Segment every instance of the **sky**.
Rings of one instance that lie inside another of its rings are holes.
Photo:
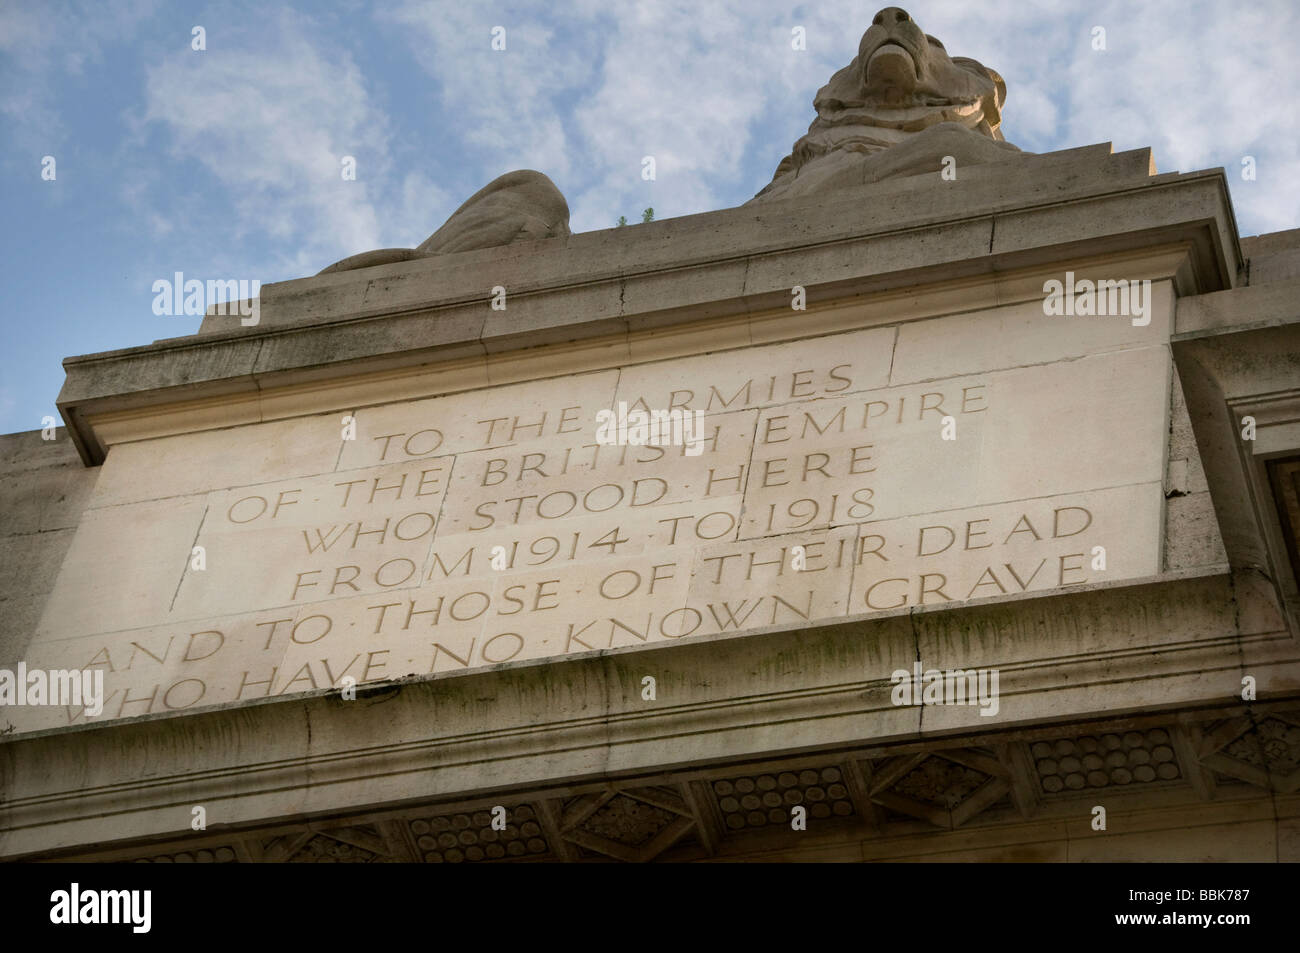
[[[608,228],[651,207],[657,220],[740,205],[761,189],[812,119],[814,92],[851,59],[879,4],[834,0],[794,4],[777,0],[557,0],[507,4],[469,0],[219,2],[0,0],[0,285],[0,434],[37,429],[55,410],[64,357],[134,346],[195,332],[199,318],[154,314],[153,282],[181,272],[188,278],[275,281],[304,277],[345,256],[383,247],[414,247],[434,232],[465,199],[501,173],[524,168],[545,172],[567,197],[574,232]],[[1116,151],[1150,146],[1159,172],[1226,168],[1242,236],[1300,227],[1300,4],[1293,2],[1050,0],[1041,3],[927,0],[905,7],[923,29],[943,41],[951,55],[972,57],[1001,73],[1008,85],[1002,130],[1008,141],[1034,153],[1111,141]],[[642,179],[642,158],[655,156],[655,180]],[[1242,176],[1244,158],[1253,158],[1254,180]],[[342,174],[347,157],[354,159],[355,179]],[[795,27],[802,27],[805,49],[795,49]]]

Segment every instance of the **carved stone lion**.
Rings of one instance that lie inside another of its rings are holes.
[[[941,41],[924,33],[904,9],[889,6],[876,14],[860,42],[857,58],[833,76],[813,100],[818,117],[777,168],[773,180],[750,202],[794,198],[823,190],[878,181],[886,178],[940,171],[945,156],[951,156],[957,167],[1005,159],[1022,153],[1004,140],[999,128],[1007,87],[999,75],[971,58],[950,58]]]
[[[941,42],[925,34],[905,10],[892,6],[878,12],[862,38],[856,58],[832,77],[813,99],[818,117],[777,168],[773,180],[750,203],[787,199],[894,177],[941,171],[948,156],[958,168],[1010,158],[1023,153],[1004,140],[999,130],[1006,88],[1001,76],[971,58],[950,58]],[[539,172],[524,170],[502,175],[466,201],[432,236],[415,249],[382,249],[350,257],[323,269],[322,274],[410,259],[569,235],[569,210],[563,196],[549,178]]]
[[[569,235],[569,211],[566,200],[551,180],[542,173],[530,170],[519,170],[500,176],[472,196],[435,232],[415,249],[381,249],[345,258],[318,273],[323,274],[436,255]]]

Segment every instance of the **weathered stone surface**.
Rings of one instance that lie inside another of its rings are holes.
[[[1300,279],[1300,228],[1242,239],[1243,254],[1248,258],[1248,280],[1251,285]]]
[[[33,634],[101,470],[85,468],[65,430],[57,427],[54,440],[42,440],[42,430],[0,436],[0,659],[11,662],[21,658]]]
[[[1165,347],[1173,299],[1161,281],[1141,327],[1122,315],[1066,318],[1045,314],[1041,300],[856,330],[869,309],[839,308],[846,331],[760,345],[731,334],[678,336],[685,354],[576,374],[541,373],[535,381],[477,387],[446,395],[122,443],[111,451],[30,653],[52,667],[105,662],[112,718],[325,690],[346,674],[369,682],[659,644],[762,627],[1152,577],[1160,572],[1170,360]],[[695,454],[686,433],[619,444],[598,431],[599,414],[613,410],[698,415]],[[964,366],[942,356],[953,340],[970,359]]]
[[[563,196],[547,176],[537,172],[525,170],[506,174],[490,183],[466,201],[446,223],[417,248],[418,252],[428,255],[445,254],[568,235],[569,210]]]
[[[951,746],[957,724],[982,730],[1017,725],[1012,737],[1024,740],[1024,718],[1078,720],[1096,711],[1102,684],[1107,707],[1144,712],[1201,696],[1201,675],[1179,661],[1199,642],[1203,658],[1222,657],[1224,638],[1245,649],[1222,579],[1202,578],[1019,597],[958,612],[938,608],[814,627],[784,625],[740,638],[724,635],[684,640],[648,655],[627,647],[581,653],[567,663],[563,678],[547,665],[503,665],[466,679],[452,671],[340,702],[336,692],[189,713],[183,740],[172,717],[144,717],[149,694],[127,701],[128,724],[6,739],[0,746],[0,769],[11,806],[0,817],[0,855],[8,856],[107,839],[89,836],[111,811],[116,840],[188,833],[185,790],[202,778],[209,812],[236,826],[267,817],[333,812],[347,805],[465,797],[480,789],[568,784],[619,773],[660,771],[663,738],[670,738],[675,766],[761,757],[770,751],[871,747],[877,759],[889,750],[876,747],[928,740]],[[962,667],[996,657],[1003,666],[1003,708],[998,718],[981,717],[976,709],[893,706],[889,699],[891,671],[909,668],[919,655],[938,668]],[[1105,649],[1075,684],[1053,680],[1052,673],[1103,645]],[[1133,618],[1159,620],[1140,653],[1135,653]],[[659,700],[647,703],[640,691],[646,674],[657,678]],[[1161,672],[1161,698],[1153,704],[1146,672]],[[360,656],[352,674],[385,659]],[[212,643],[198,640],[189,654],[201,656]],[[155,664],[138,648],[134,665]],[[1240,669],[1213,674],[1229,684]],[[179,686],[171,701],[181,703],[188,685]],[[162,651],[145,633],[140,646]],[[169,664],[177,664],[188,645],[181,644]],[[114,758],[102,756],[111,737]],[[1226,807],[1211,805],[1221,821]]]
[[[1300,295],[1300,277],[1284,279],[1185,298],[1179,301],[1177,313],[1176,330],[1179,335],[1189,338],[1208,332],[1220,332],[1234,328],[1264,327],[1296,322],[1295,302]]]
[[[898,258],[910,268],[965,259],[989,250],[989,215],[1103,194],[1121,184],[1149,184],[1153,192],[1178,185],[1178,202],[1147,209],[1149,198],[1127,195],[1134,218],[1167,227],[1211,217],[1215,206],[1190,177],[1152,180],[1149,149],[1111,155],[1108,144],[1012,160],[1006,171],[977,165],[939,190],[922,178],[907,178],[855,187],[841,194],[750,205],[625,228],[575,234],[563,241],[493,248],[377,266],[361,272],[343,272],[263,285],[258,327],[240,328],[237,317],[208,314],[199,331],[206,335],[223,331],[240,340],[277,328],[384,314],[386,323],[399,320],[391,315],[415,308],[444,308],[473,300],[475,309],[486,313],[492,284],[502,284],[511,296],[573,285],[587,287],[613,281],[613,301],[620,301],[620,282],[626,281],[635,303],[638,278],[705,268],[711,272],[741,256],[751,267],[750,288],[770,261],[795,274],[760,285],[764,291],[848,279],[866,262],[869,275],[886,274],[892,262],[878,260],[873,248],[886,236],[924,229]],[[1103,213],[1057,227],[1056,244],[1113,234],[1112,221]],[[983,239],[969,250],[936,239],[951,234],[951,222],[978,221]],[[663,307],[657,296],[647,294],[636,304],[613,310],[630,315]],[[809,268],[829,251],[839,251],[842,262],[831,274],[825,265]],[[699,292],[718,284],[695,281],[689,286],[696,294],[680,304],[703,305]],[[564,324],[577,318],[571,311],[555,312],[550,320]],[[872,254],[845,241],[867,237]],[[981,261],[981,272],[996,270],[992,259]],[[491,273],[489,284],[478,276]]]
[[[501,176],[470,197],[438,230],[415,249],[384,249],[351,256],[321,270],[321,275],[376,266],[418,258],[528,242],[569,235],[569,209],[562,195],[547,176],[530,170],[521,170]]]

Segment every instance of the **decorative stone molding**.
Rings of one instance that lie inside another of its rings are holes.
[[[1300,711],[1271,713],[1260,717],[1246,716],[1228,719],[1209,726],[1203,737],[1201,763],[1219,774],[1240,780],[1267,790],[1288,794],[1300,790]]]
[[[240,834],[207,834],[142,851],[128,846],[75,859],[164,863],[286,862],[297,863],[454,863],[698,860],[796,851],[807,842],[860,839],[880,844],[917,837],[942,839],[971,828],[1032,831],[1065,818],[1083,818],[1100,796],[1114,813],[1147,804],[1152,791],[1173,811],[1194,812],[1207,797],[1225,809],[1246,810],[1271,791],[1272,797],[1292,795],[1300,788],[1300,711],[1271,709],[1177,725],[1149,719],[1090,724],[1078,732],[1045,732],[962,747],[945,744],[897,746],[903,750],[844,751],[836,755],[761,762],[747,769],[721,768],[574,787],[562,792],[540,790],[490,801],[446,803]],[[791,807],[807,807],[808,832],[791,830]],[[1269,806],[1267,811],[1300,814],[1300,798],[1292,808]],[[1196,780],[1199,769],[1214,775],[1208,789]],[[493,825],[493,811],[504,808],[504,830]],[[1188,751],[1204,751],[1188,770]]]

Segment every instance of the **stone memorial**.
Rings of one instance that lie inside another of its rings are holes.
[[[0,669],[103,673],[103,704],[0,707],[0,855],[11,858],[430,861],[650,859],[1300,860],[1300,717],[1295,474],[1300,471],[1300,231],[1239,239],[1223,170],[1157,174],[1149,149],[1115,154],[1107,144],[1033,155],[1002,139],[1003,77],[927,35],[907,11],[890,6],[873,17],[854,58],[815,95],[815,120],[756,198],[739,208],[575,235],[563,195],[541,172],[515,171],[485,186],[416,249],[378,249],[262,290],[255,326],[212,312],[196,335],[70,359],[59,404],[76,452],[21,434],[0,438],[1,491],[13,513],[2,538],[10,609],[0,630]],[[190,804],[205,805],[208,830],[191,829]]]

